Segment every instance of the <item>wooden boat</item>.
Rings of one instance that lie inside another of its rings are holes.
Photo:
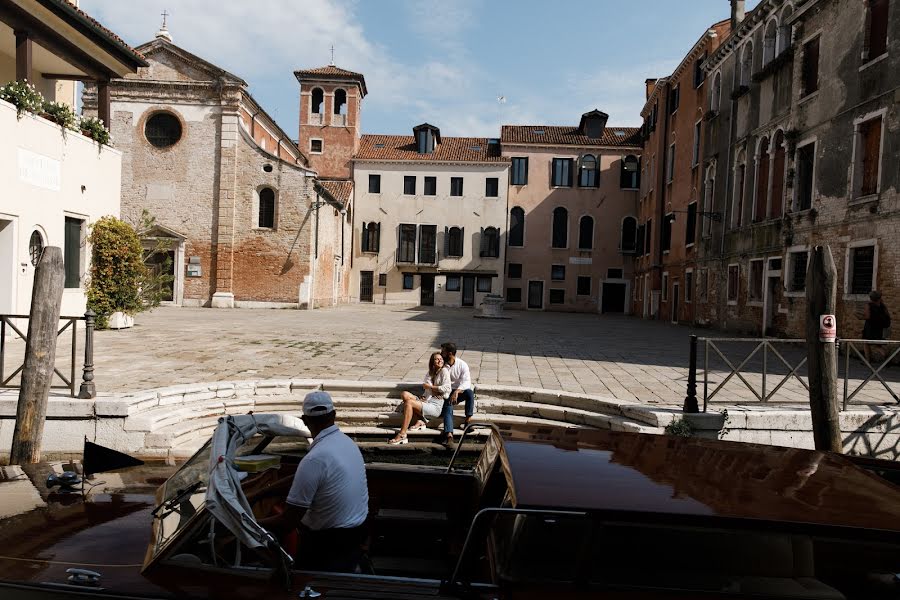
[[[286,540],[276,540],[256,523],[283,499],[306,443],[302,425],[283,416],[256,415],[224,418],[212,439],[151,495],[136,487],[0,522],[0,598],[54,599],[61,598],[321,598],[325,599],[510,598],[707,598],[876,599],[900,596],[900,491],[897,465],[800,449],[585,429],[519,426],[507,430],[480,425],[489,435],[472,469],[458,468],[456,454],[447,467],[367,464],[371,523],[366,572],[347,574],[305,572],[292,567]],[[278,457],[278,467],[243,475],[233,467],[236,456],[264,454]]]

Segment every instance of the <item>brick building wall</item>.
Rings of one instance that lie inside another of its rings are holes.
[[[765,0],[749,13],[725,46],[706,65],[708,79],[721,76],[722,96],[716,115],[707,121],[704,160],[706,170],[714,175],[713,202],[726,218],[700,245],[700,262],[715,273],[715,295],[699,312],[697,320],[740,332],[796,337],[805,335],[805,259],[816,245],[830,246],[838,272],[838,335],[858,338],[863,324],[857,317],[864,310],[868,289],[881,289],[889,306],[900,276],[897,253],[898,207],[897,189],[900,142],[897,108],[898,54],[896,40],[900,39],[900,12],[891,7],[883,24],[889,43],[877,57],[868,55],[873,19],[868,3],[845,0],[821,0],[794,11],[790,4]],[[867,154],[875,157],[869,164],[872,189],[863,191]],[[739,270],[737,285],[728,286],[729,268]],[[872,139],[868,127],[875,122],[878,139]],[[875,145],[871,152],[866,145],[867,139]]]
[[[306,158],[247,92],[244,81],[159,38],[140,48],[151,64],[134,77],[115,81],[111,85],[113,120],[112,134],[123,151],[122,217],[136,223],[145,209],[157,220],[153,237],[170,237],[174,245],[175,304],[214,306],[306,305],[311,281],[319,289],[311,264],[313,233],[311,215],[318,196],[315,191],[316,174],[306,166]],[[182,131],[175,142],[160,148],[147,137],[147,120],[162,112],[177,119]],[[319,244],[330,248],[341,231],[350,229],[337,201],[328,196],[326,213],[338,211],[338,224],[319,229]],[[317,293],[317,304],[331,303],[347,296],[329,285]],[[88,113],[96,104],[96,90],[86,89],[85,106]]]

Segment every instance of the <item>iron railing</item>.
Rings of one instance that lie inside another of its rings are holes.
[[[90,310],[82,317],[68,316],[60,317],[60,321],[65,323],[57,332],[57,338],[71,328],[71,359],[68,378],[54,364],[54,374],[61,380],[64,385],[51,385],[51,389],[68,389],[72,398],[76,395],[77,340],[78,321],[85,321],[85,344],[82,383],[77,397],[88,399],[94,398],[96,394],[93,371],[93,339],[95,314]],[[16,325],[14,320],[28,320],[30,315],[12,315],[0,314],[0,389],[18,389],[21,383],[12,381],[24,370],[24,361],[7,376],[5,370],[7,350],[7,328],[27,344],[27,334],[23,333]]]
[[[702,384],[703,413],[707,411],[708,405],[732,379],[736,378],[762,403],[770,402],[785,385],[794,378],[809,393],[809,385],[798,372],[808,363],[804,339],[754,338],[700,338],[690,335],[690,359],[684,412],[698,412],[698,385]],[[879,381],[893,400],[900,403],[900,395],[882,375],[883,369],[900,355],[900,341],[892,340],[884,341],[853,339],[841,339],[836,342],[839,351],[843,351],[843,371],[836,374],[843,379],[843,397],[842,410],[846,410],[855,397],[873,380]],[[739,363],[731,360],[721,348],[724,343],[748,343],[754,345]],[[710,356],[720,358],[725,364],[725,377],[710,390]],[[761,385],[755,386],[744,375],[748,373],[747,364],[756,357],[761,358]],[[857,385],[853,380],[850,362],[851,352],[860,360],[868,371],[865,378]],[[876,368],[859,348],[876,347],[892,348],[891,352],[886,352]],[[785,356],[784,347],[799,346],[803,353],[799,359],[789,360]],[[787,369],[786,373],[770,373],[770,366],[772,362]],[[703,344],[702,367],[698,367],[698,342]],[[770,386],[772,376],[781,378],[774,387]],[[702,382],[697,381],[698,368],[702,368]]]

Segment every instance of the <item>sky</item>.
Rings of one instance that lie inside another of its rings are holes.
[[[161,12],[168,11],[168,29],[176,45],[246,80],[254,97],[288,134],[297,137],[299,85],[292,71],[329,65],[333,45],[335,65],[364,74],[369,92],[362,107],[362,133],[411,134],[414,125],[427,121],[440,127],[442,135],[498,137],[501,124],[576,125],[582,113],[595,108],[610,114],[610,126],[638,126],[645,95],[644,79],[668,75],[712,23],[730,17],[730,0],[254,0],[81,0],[80,7],[135,47],[153,39],[162,22]],[[748,11],[759,1],[748,0]]]

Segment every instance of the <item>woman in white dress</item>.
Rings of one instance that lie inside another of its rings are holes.
[[[400,430],[395,437],[389,440],[389,444],[396,445],[408,443],[407,430],[418,430],[426,427],[425,419],[440,417],[445,400],[451,392],[451,383],[448,371],[444,368],[444,362],[440,352],[434,352],[429,359],[428,372],[423,382],[424,394],[418,397],[406,391],[402,392],[402,403],[403,418]],[[415,422],[411,427],[410,424],[415,416]]]

